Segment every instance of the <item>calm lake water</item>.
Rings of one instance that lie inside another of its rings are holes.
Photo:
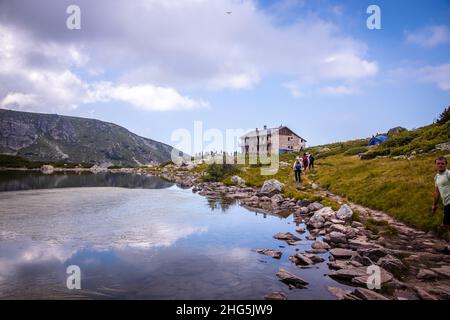
[[[208,199],[193,193],[190,189],[181,189],[159,178],[127,174],[51,175],[23,172],[0,172],[0,232],[0,299],[28,298],[33,299],[77,298],[98,299],[260,299],[272,291],[285,291],[290,299],[335,299],[327,290],[327,286],[345,287],[324,275],[329,272],[326,264],[328,253],[324,254],[325,262],[306,269],[297,267],[287,259],[297,248],[302,252],[311,246],[290,246],[271,237],[278,232],[296,232],[292,217],[283,218],[255,213],[228,201]],[[281,266],[309,281],[308,288],[291,290],[277,279],[276,274]],[[81,270],[81,290],[69,290],[66,285],[68,265],[78,265]],[[280,261],[255,253],[253,249],[279,249],[284,253]]]

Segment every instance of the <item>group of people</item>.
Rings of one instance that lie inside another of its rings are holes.
[[[293,169],[295,173],[295,181],[297,182],[301,182],[301,176],[302,170],[306,176],[308,169],[314,169],[314,163],[315,159],[313,155],[306,153],[302,156],[298,156],[295,161],[293,167]]]

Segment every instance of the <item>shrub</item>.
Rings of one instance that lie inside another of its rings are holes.
[[[383,149],[370,151],[366,153],[361,155],[361,160],[366,160],[373,159],[379,156],[386,156],[390,154],[390,150],[389,148],[387,149]]]
[[[447,107],[440,115],[437,121],[437,123],[442,125],[443,124],[447,123],[450,119],[450,107]]]
[[[349,149],[343,154],[346,155],[355,155],[363,153],[364,153],[369,149],[366,147],[354,147]]]
[[[207,166],[207,174],[205,178],[206,181],[214,182],[218,182],[224,180],[225,178],[235,174],[239,173],[239,169],[236,166],[228,164],[218,164],[214,163]]]

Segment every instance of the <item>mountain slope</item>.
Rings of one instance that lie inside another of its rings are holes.
[[[136,135],[124,128],[114,124],[92,119],[46,114],[23,112],[0,109],[0,154],[18,155],[33,161],[66,161],[74,163],[108,163],[116,165],[143,165],[152,163],[170,161],[173,147],[162,143]]]

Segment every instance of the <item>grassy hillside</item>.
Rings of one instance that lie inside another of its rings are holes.
[[[442,218],[442,209],[434,217],[430,211],[434,189],[434,161],[439,155],[449,156],[450,151],[437,150],[435,145],[450,142],[450,121],[442,122],[426,126],[413,131],[405,131],[393,136],[379,146],[367,148],[368,139],[326,145],[309,148],[308,151],[318,155],[316,175],[309,177],[320,185],[335,193],[345,196],[350,200],[369,207],[385,211],[397,218],[421,229],[439,231]]]
[[[245,179],[248,185],[261,187],[265,180],[275,178],[286,185],[284,194],[298,199],[306,198],[312,200],[319,199],[309,183],[314,182],[332,192],[346,197],[351,201],[376,209],[382,210],[411,225],[426,231],[430,230],[441,233],[442,209],[435,215],[431,215],[431,207],[434,189],[434,159],[440,155],[450,155],[450,151],[441,151],[434,148],[438,144],[450,142],[450,121],[442,121],[435,124],[423,127],[413,131],[405,131],[393,136],[379,146],[367,147],[369,139],[362,139],[313,147],[306,150],[317,156],[316,169],[308,174],[301,186],[295,183],[292,165],[296,154],[282,155],[280,160],[289,163],[286,167],[281,167],[277,174],[270,176],[261,176],[259,166],[240,165],[223,170],[202,165],[194,170],[206,171],[216,180],[231,184],[230,177],[236,174]],[[326,204],[336,208],[336,204],[327,199],[322,199]]]

